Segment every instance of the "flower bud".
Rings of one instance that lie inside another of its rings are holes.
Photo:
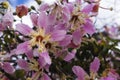
[[[7,1],[5,1],[1,3],[2,7],[6,9],[8,9],[9,5],[9,2]]]
[[[21,18],[22,17],[26,15],[27,15],[28,11],[28,7],[27,7],[24,5],[20,5],[16,7],[16,12],[19,18],[20,17]]]

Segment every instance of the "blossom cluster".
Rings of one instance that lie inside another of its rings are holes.
[[[0,38],[0,77],[4,80],[58,80],[67,80],[65,79],[72,80],[76,79],[79,80],[93,80],[97,79],[102,80],[117,80],[119,79],[119,75],[114,68],[110,67],[105,69],[101,72],[99,70],[102,66],[102,64],[103,58],[100,57],[96,55],[95,56],[91,56],[91,58],[87,64],[89,64],[88,69],[84,69],[84,65],[78,61],[82,59],[77,58],[78,53],[82,57],[83,52],[88,50],[84,49],[83,51],[80,51],[83,42],[88,40],[88,39],[92,40],[91,36],[96,32],[93,21],[92,22],[92,17],[95,17],[98,13],[99,4],[100,0],[75,0],[74,2],[70,2],[67,0],[56,0],[55,4],[50,5],[41,1],[37,0],[35,1],[39,4],[40,4],[38,9],[37,9],[33,6],[30,8],[24,5],[18,5],[16,8],[16,12],[14,13],[10,12],[12,11],[7,11],[2,17],[0,23],[0,30],[1,34]],[[22,17],[28,15],[29,15],[32,22],[32,24],[33,28],[26,24],[30,24],[28,23],[23,23],[22,21]],[[21,22],[16,24],[14,29],[13,27],[14,21],[15,23],[14,15],[17,15],[21,20]],[[68,73],[66,67],[64,68],[64,66],[69,66],[70,67]],[[101,44],[103,42],[97,41],[97,45]],[[86,62],[85,58],[83,58]],[[65,72],[64,71],[66,68]]]

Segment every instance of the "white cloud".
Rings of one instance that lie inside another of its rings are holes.
[[[29,7],[33,5],[33,6],[38,7],[37,3],[33,0],[29,0],[24,4],[28,7]]]
[[[100,7],[99,12],[98,18],[101,18],[99,20],[104,23],[101,24],[111,24],[109,25],[116,23],[120,25],[120,7],[119,3],[120,5],[120,0],[101,0],[100,2],[100,6],[104,7],[105,8],[113,8],[113,10],[112,11],[104,9],[101,9]]]
[[[56,0],[41,0],[44,2],[50,4],[54,3]]]

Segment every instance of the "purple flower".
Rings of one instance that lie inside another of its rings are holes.
[[[39,51],[46,51],[46,46],[48,42],[51,43],[57,41],[61,41],[65,38],[66,34],[66,31],[64,30],[56,30],[56,29],[52,31],[48,32],[50,33],[46,32],[46,29],[48,28],[42,27],[37,27],[38,29],[36,31],[31,29],[30,27],[24,24],[19,24],[15,25],[17,26],[16,30],[20,32],[21,34],[31,37],[31,39],[30,40],[23,43],[18,46],[17,49],[18,49],[17,52],[21,50],[21,53],[22,52],[26,52],[24,51],[30,50],[28,49],[36,45],[37,46],[38,46]],[[40,22],[39,20],[40,24],[38,25],[43,25],[47,27],[47,24],[41,24],[45,22]],[[22,50],[20,49],[24,49]]]
[[[91,64],[90,65],[90,71],[96,73],[98,70],[100,65],[100,61],[99,58],[95,57],[95,58]]]

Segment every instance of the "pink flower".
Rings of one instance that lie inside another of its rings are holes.
[[[22,17],[26,15],[27,15],[28,11],[28,7],[27,7],[24,5],[20,5],[16,7],[16,12],[19,18],[20,17],[21,18]]]

